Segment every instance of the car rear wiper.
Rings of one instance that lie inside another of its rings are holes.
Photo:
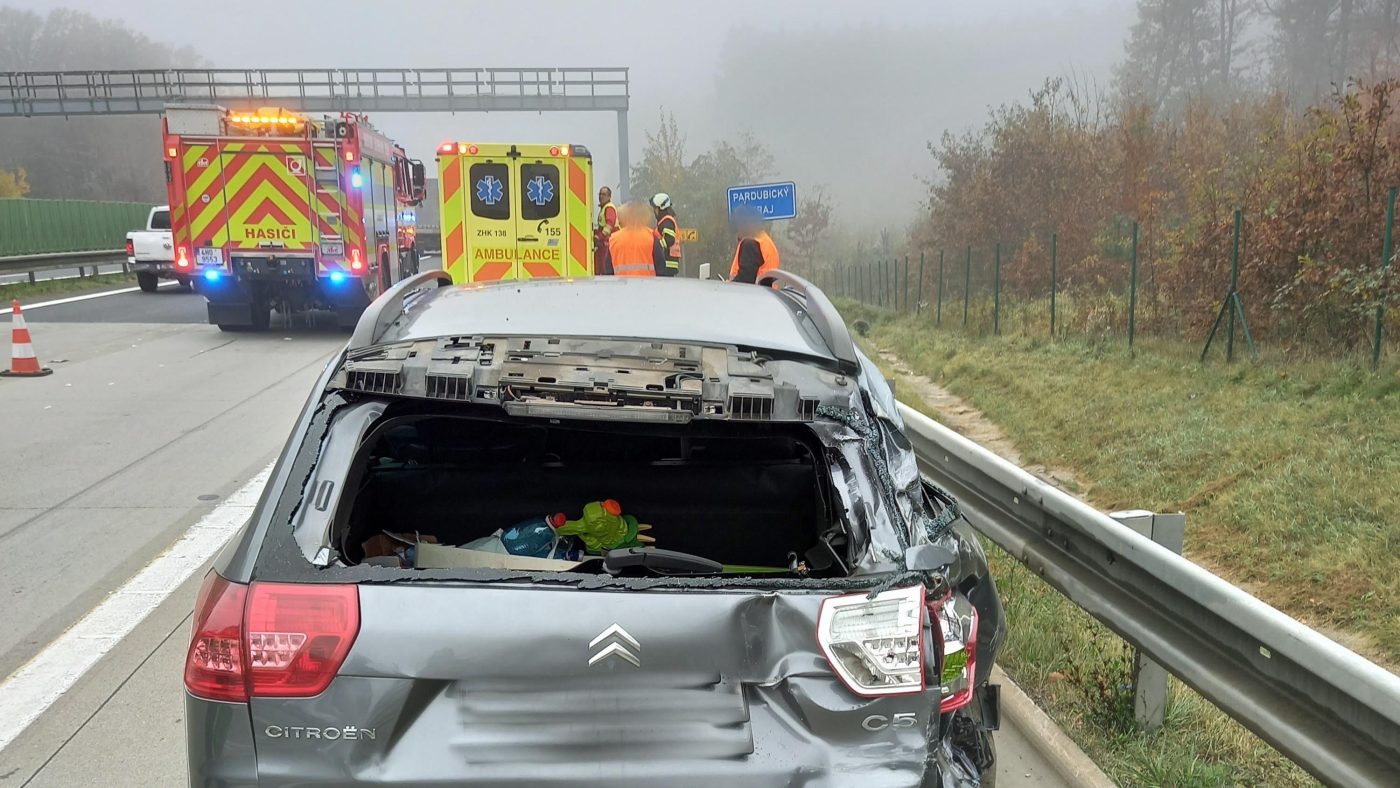
[[[633,547],[606,551],[603,557],[603,568],[611,575],[621,575],[632,571],[641,570],[660,575],[691,574],[720,574],[724,567],[719,563],[703,557],[686,553],[649,547]]]

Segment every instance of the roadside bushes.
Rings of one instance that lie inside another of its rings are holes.
[[[1060,80],[1050,80],[1024,103],[997,108],[981,130],[946,136],[929,147],[943,174],[929,186],[929,207],[914,231],[918,247],[955,254],[972,244],[980,268],[988,267],[992,245],[1001,242],[1003,293],[1021,300],[1046,296],[1050,286],[1050,237],[1057,236],[1058,287],[1086,301],[1126,291],[1132,222],[1139,222],[1139,302],[1148,318],[1140,327],[1165,335],[1198,334],[1208,328],[1228,284],[1234,207],[1245,210],[1240,285],[1255,333],[1276,341],[1342,349],[1366,345],[1375,307],[1384,297],[1394,304],[1397,290],[1379,274],[1387,188],[1400,184],[1399,80],[1349,83],[1323,103],[1298,115],[1280,94],[1221,103],[1194,100],[1175,118],[1162,117],[1144,106],[1128,104],[1113,108]]]

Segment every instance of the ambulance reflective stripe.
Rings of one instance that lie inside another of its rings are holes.
[[[568,158],[567,193],[565,212],[568,224],[566,245],[568,254],[566,276],[571,277],[590,276],[593,272],[591,234],[589,226],[589,194],[591,188],[589,175],[580,159]],[[591,172],[591,160],[582,160],[589,167]]]
[[[443,270],[449,274],[455,283],[467,282],[464,194],[462,190],[462,170],[464,163],[460,156],[444,156],[439,161],[439,179],[441,210],[441,231],[443,239]]]
[[[470,265],[471,275],[471,281],[497,281],[508,278],[514,269],[514,253],[512,249],[504,248],[477,247],[472,250]]]

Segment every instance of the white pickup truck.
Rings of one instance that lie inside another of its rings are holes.
[[[127,261],[135,270],[139,286],[143,292],[156,292],[159,278],[177,279],[183,289],[191,289],[191,276],[176,274],[169,206],[155,206],[149,212],[145,229],[132,231],[127,234],[125,245]]]

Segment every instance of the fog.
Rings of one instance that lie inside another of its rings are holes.
[[[747,129],[774,154],[778,178],[829,186],[842,217],[898,224],[913,215],[925,192],[920,180],[933,174],[925,143],[948,131],[981,123],[988,107],[1018,99],[1052,75],[1106,85],[1133,16],[1132,0],[963,0],[907,0],[879,3],[833,2],[829,0],[707,0],[703,4],[620,1],[589,3],[546,0],[526,3],[423,1],[407,4],[346,0],[333,4],[261,0],[221,3],[188,0],[178,4],[141,0],[101,5],[5,0],[5,4],[42,13],[64,6],[115,19],[165,45],[191,48],[212,67],[472,67],[625,66],[631,70],[631,148],[634,162],[663,107],[679,120],[692,156],[713,141]],[[583,142],[594,152],[599,182],[617,183],[616,121],[611,113],[378,114],[372,120],[416,156],[429,159],[436,144],[447,139]]]

